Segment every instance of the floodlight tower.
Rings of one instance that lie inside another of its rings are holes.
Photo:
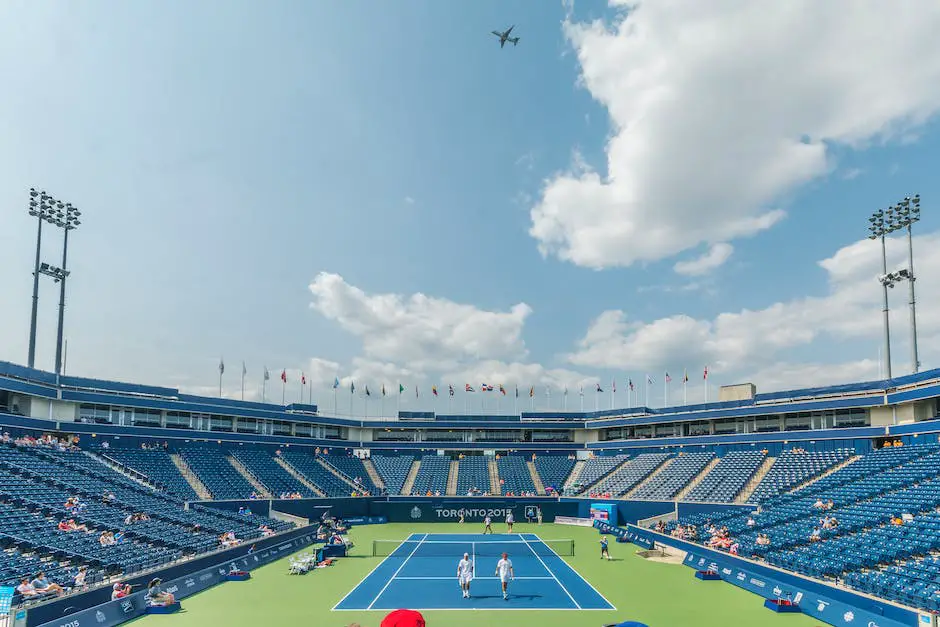
[[[894,212],[890,209],[886,211],[879,209],[869,218],[869,239],[880,239],[882,251],[882,274],[880,278],[883,288],[883,315],[886,373],[888,379],[892,379],[890,341],[890,331],[889,314],[888,291],[886,254],[885,236],[887,232],[887,226],[892,219],[887,215]]]
[[[911,333],[911,343],[912,373],[918,373],[920,364],[918,352],[916,322],[915,278],[913,262],[912,225],[920,220],[920,195],[916,193],[913,197],[908,196],[894,206],[894,215],[893,230],[906,229],[908,242],[908,268],[895,274],[901,275],[901,280],[908,280]]]

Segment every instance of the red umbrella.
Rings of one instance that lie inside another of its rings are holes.
[[[380,627],[426,627],[425,621],[422,615],[416,611],[405,609],[400,609],[392,612],[383,619]]]

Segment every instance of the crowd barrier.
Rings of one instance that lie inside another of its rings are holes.
[[[122,580],[142,590],[122,599],[110,601],[111,587],[107,586],[78,595],[71,595],[50,603],[15,611],[13,623],[14,627],[79,627],[83,625],[95,625],[99,627],[112,627],[144,614],[146,609],[144,598],[146,584],[154,577],[161,577],[164,590],[182,599],[224,581],[230,570],[249,571],[301,550],[316,542],[314,529],[306,527],[252,543],[255,548],[251,555],[247,544],[144,575]]]

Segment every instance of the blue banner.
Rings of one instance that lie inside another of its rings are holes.
[[[384,516],[367,516],[363,517],[354,517],[344,518],[343,521],[352,525],[361,525],[384,524],[388,522],[387,518]]]
[[[15,588],[11,586],[0,586],[0,615],[6,615],[11,611],[13,595],[14,597]]]
[[[626,529],[612,525],[601,520],[594,520],[594,527],[603,533],[611,534],[628,541],[647,550],[653,549],[655,545],[654,539],[643,534],[638,533],[630,529]]]

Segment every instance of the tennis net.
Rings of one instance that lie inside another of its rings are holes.
[[[413,558],[432,557],[453,557],[457,560],[465,553],[477,556],[499,556],[504,552],[514,556],[523,557],[534,554],[539,557],[557,556],[575,556],[575,544],[573,539],[554,539],[548,540],[439,541],[431,540],[373,540],[373,556],[380,557],[392,556]]]

